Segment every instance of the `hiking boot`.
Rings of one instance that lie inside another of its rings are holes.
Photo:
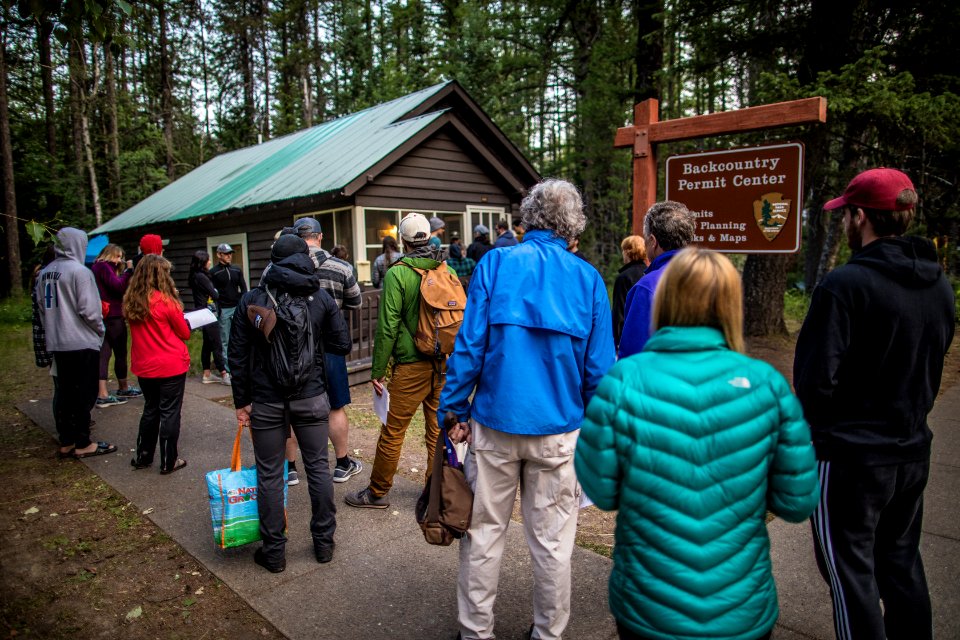
[[[122,389],[117,391],[116,396],[119,398],[137,398],[142,397],[143,393],[138,387],[131,386],[126,389]]]
[[[359,508],[367,508],[384,509],[388,507],[390,503],[385,496],[375,498],[368,487],[359,491],[354,494],[352,493],[345,496],[345,503],[351,506]]]
[[[359,473],[363,470],[363,463],[355,458],[348,457],[348,463],[346,467],[336,466],[333,475],[333,482],[340,483],[346,482],[351,477]]]
[[[332,561],[335,545],[334,541],[328,544],[320,544],[315,541],[314,544],[315,557],[317,562],[323,564],[328,563]]]
[[[231,376],[229,372],[224,372],[221,377],[220,380],[221,383],[226,386],[231,386],[232,382]]]
[[[98,397],[96,401],[96,405],[98,408],[102,408],[119,405],[126,404],[127,400],[119,398],[113,395],[109,395],[105,397]]]
[[[278,562],[273,562],[268,559],[263,551],[262,547],[256,550],[254,554],[254,559],[255,563],[263,567],[272,573],[279,573],[284,571],[286,567],[285,559],[282,559]]]
[[[209,384],[220,383],[222,382],[221,377],[213,374],[209,373],[202,376],[201,381],[204,384]]]
[[[300,482],[298,472],[295,470],[290,470],[287,475],[287,486],[297,486]]]

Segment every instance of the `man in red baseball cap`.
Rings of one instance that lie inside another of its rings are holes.
[[[931,433],[926,421],[939,389],[945,354],[954,335],[954,294],[939,265],[933,244],[924,238],[904,235],[912,220],[918,197],[910,178],[896,169],[876,168],[855,176],[841,196],[826,203],[825,210],[843,210],[843,226],[853,254],[848,263],[828,274],[814,292],[810,308],[798,338],[794,368],[794,384],[810,426],[817,455],[821,487],[821,500],[812,518],[817,563],[831,590],[837,638],[932,638],[931,605],[919,550],[924,490],[929,472]]]

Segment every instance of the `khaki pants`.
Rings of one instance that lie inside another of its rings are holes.
[[[391,489],[398,466],[401,450],[407,428],[418,407],[422,405],[425,419],[425,441],[428,457],[425,478],[431,473],[439,430],[437,414],[440,396],[445,378],[446,362],[422,361],[413,363],[395,365],[389,385],[390,402],[386,424],[382,426],[371,476],[370,489],[373,496],[382,498]]]
[[[533,638],[556,640],[561,638],[570,616],[570,564],[575,538],[579,501],[573,458],[579,430],[562,434],[543,436],[513,435],[485,427],[471,420],[473,440],[466,462],[467,477],[475,492],[471,524],[468,534],[461,540],[458,585],[458,614],[463,640],[493,638],[494,619],[493,608],[497,592],[502,553],[519,481],[524,531],[531,554],[534,574],[533,618],[534,628]]]

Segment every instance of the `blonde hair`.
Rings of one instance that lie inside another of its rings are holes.
[[[122,260],[124,253],[123,248],[116,244],[109,243],[105,245],[95,260],[97,262],[109,261],[118,257]]]
[[[722,330],[729,348],[742,354],[744,350],[743,329],[743,303],[741,277],[728,258],[723,255],[706,249],[687,247],[679,252],[670,260],[655,291],[653,307],[653,324],[654,330],[667,326],[709,326]]]
[[[647,256],[644,238],[638,235],[632,235],[623,239],[620,246],[622,252],[627,262],[644,261]]]
[[[170,273],[171,264],[167,259],[155,254],[146,254],[140,261],[135,270],[123,299],[124,316],[130,321],[139,322],[145,321],[150,315],[150,299],[153,291],[158,291],[166,298],[174,303],[182,310],[183,306]]]

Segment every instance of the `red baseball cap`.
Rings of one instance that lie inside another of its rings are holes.
[[[898,170],[889,168],[875,168],[863,172],[856,176],[847,186],[842,196],[829,201],[823,206],[823,210],[834,210],[847,205],[884,211],[894,211],[913,208],[913,204],[903,208],[897,205],[897,199],[902,190],[910,190],[915,191],[914,185],[906,174]]]

